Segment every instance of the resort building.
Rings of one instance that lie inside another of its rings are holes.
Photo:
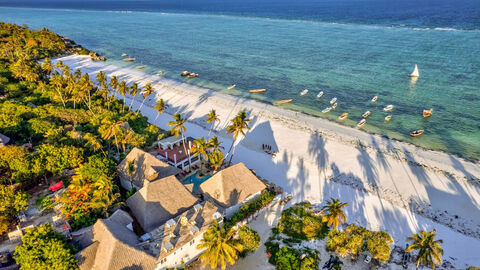
[[[127,213],[121,210],[117,210],[110,218],[98,220],[94,225],[84,232],[82,243],[88,243],[88,245],[75,255],[78,260],[79,269],[84,270],[109,270],[132,269],[154,269],[156,266],[157,259],[139,247],[140,241],[136,234],[127,227],[132,222]]]
[[[127,203],[136,219],[139,223],[145,232],[149,232],[166,222],[170,219],[181,214],[196,204],[200,200],[195,196],[174,176],[169,176],[145,184],[142,188],[129,198],[127,199]]]
[[[122,187],[128,190],[132,190],[132,187],[139,190],[147,183],[166,177],[179,174],[181,170],[166,163],[160,160],[151,154],[135,147],[130,152],[122,162],[117,167],[117,169]]]
[[[204,194],[206,198],[211,198],[220,206],[224,208],[226,217],[229,218],[243,205],[259,196],[266,187],[266,185],[260,180],[242,163],[238,163],[220,171],[208,179],[204,182],[200,184],[200,189]]]
[[[200,155],[194,156],[189,153],[191,148],[194,140],[192,137],[187,137],[185,140],[185,147],[183,146],[183,142],[181,137],[172,136],[156,142],[158,149],[153,149],[149,152],[154,155],[158,158],[177,168],[184,170],[197,163],[201,161]]]

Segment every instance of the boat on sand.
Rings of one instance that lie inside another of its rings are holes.
[[[287,99],[283,100],[279,100],[275,102],[274,101],[274,105],[281,105],[285,104],[290,103],[294,100],[292,99]]]
[[[364,119],[369,117],[371,113],[370,111],[366,111],[363,115],[362,113],[362,118],[364,118]]]
[[[310,90],[307,89],[303,90],[300,94],[301,96],[305,96],[308,92]]]
[[[266,89],[253,89],[248,91],[251,93],[263,93],[267,91]]]
[[[433,108],[429,109],[431,110],[423,110],[423,114],[422,112],[423,117],[428,117],[432,116],[433,112]]]
[[[145,65],[139,65],[141,66],[137,66],[136,69],[144,69],[145,67]]]
[[[410,134],[411,137],[417,137],[421,136],[424,132],[424,130],[414,130],[416,131],[412,131]]]
[[[126,59],[122,59],[126,62],[133,62],[137,60],[134,58],[124,58]]]
[[[346,112],[342,113],[338,118],[340,120],[344,120],[348,117],[348,113]]]
[[[321,91],[317,94],[317,98],[319,99],[323,96],[324,92],[322,91]]]
[[[413,71],[413,72],[408,75],[410,77],[418,78],[419,76],[419,72],[417,64],[416,63]]]
[[[357,127],[360,128],[364,126],[366,122],[366,119],[364,119],[360,120],[357,124]]]

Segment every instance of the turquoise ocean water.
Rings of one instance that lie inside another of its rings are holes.
[[[32,28],[46,27],[104,55],[118,65],[128,66],[147,65],[145,72],[153,74],[162,69],[168,78],[188,81],[179,76],[180,71],[187,70],[199,73],[201,77],[187,82],[236,95],[240,95],[270,103],[276,100],[294,98],[293,103],[284,107],[336,121],[341,112],[348,112],[350,116],[344,124],[354,126],[365,110],[373,112],[363,130],[414,143],[425,148],[448,151],[470,159],[480,159],[480,29],[472,22],[465,29],[442,26],[419,27],[400,24],[342,23],[314,20],[233,14],[159,12],[107,10],[49,9],[0,7],[0,21],[28,25]],[[328,114],[320,113],[334,96],[338,98],[338,109]],[[385,123],[382,108],[389,104],[395,105],[391,122]],[[414,84],[406,74],[412,71],[414,64],[418,64],[422,76]],[[434,115],[429,119],[421,118],[422,109],[434,108]],[[409,131],[424,128],[425,134],[418,138],[410,138]],[[247,89],[268,88],[267,94],[250,95]],[[138,60],[130,64],[121,62],[123,52]],[[319,100],[315,97],[319,91],[324,91],[324,97]],[[305,97],[298,94],[304,89],[311,90]],[[225,90],[231,84],[238,85],[234,91]],[[370,101],[375,94],[379,100],[373,105]]]

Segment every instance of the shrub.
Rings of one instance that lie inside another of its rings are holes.
[[[259,248],[260,244],[260,239],[259,234],[255,231],[246,226],[242,226],[238,231],[239,241],[243,248],[243,250],[240,254],[239,253],[240,257],[244,257],[249,253],[253,252]]]
[[[9,231],[10,220],[6,217],[4,216],[0,216],[0,236]]]
[[[308,203],[301,203],[303,204],[298,204],[282,212],[280,220],[278,226],[279,232],[294,238],[305,240],[317,239],[321,239],[325,238],[328,233],[329,229],[326,223],[322,222],[321,217],[314,216],[312,212],[308,209],[311,205]]]
[[[36,207],[41,209],[42,210],[46,209],[47,210],[52,209],[54,205],[55,201],[49,197],[44,196],[40,196],[36,199],[35,204]]]
[[[270,203],[274,198],[276,194],[276,193],[271,191],[267,191],[267,192],[261,194],[259,197],[252,201],[242,206],[229,220],[225,221],[224,225],[227,229],[233,226],[244,219],[249,215],[259,210],[263,207]]]
[[[319,263],[317,253],[307,248],[299,250],[287,247],[280,248],[278,243],[267,242],[265,245],[267,246],[267,251],[270,257],[269,262],[274,265],[275,265],[278,270],[316,270]]]

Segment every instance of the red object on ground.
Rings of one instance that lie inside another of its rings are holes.
[[[62,186],[63,188],[63,181],[61,181],[55,184],[50,186],[49,189],[53,192],[59,190]]]

